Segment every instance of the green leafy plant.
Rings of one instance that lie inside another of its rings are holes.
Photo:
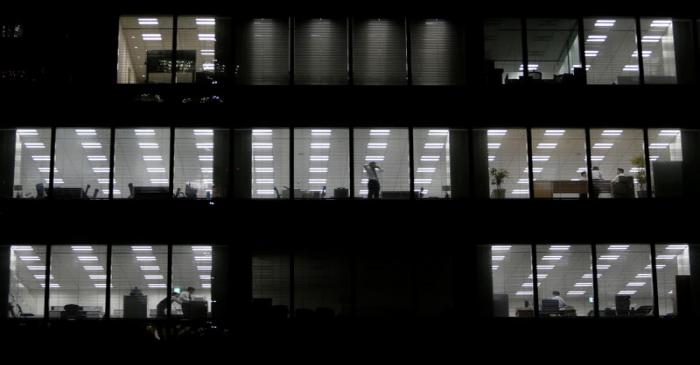
[[[489,172],[492,179],[491,180],[492,184],[495,184],[497,189],[501,189],[501,186],[505,179],[509,177],[509,173],[508,170],[504,169],[491,168]]]
[[[637,155],[630,160],[630,163],[637,168],[636,172],[633,174],[638,181],[640,188],[640,190],[644,190],[646,186],[646,167],[645,169],[646,161],[642,155]]]

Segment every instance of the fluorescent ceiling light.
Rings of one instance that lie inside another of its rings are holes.
[[[216,37],[215,34],[209,33],[199,33],[198,36],[199,41],[216,41]]]
[[[156,257],[154,256],[137,256],[136,259],[138,261],[142,261],[140,262],[147,261],[149,262],[156,261]]]
[[[537,265],[537,270],[553,270],[556,266],[554,265]]]
[[[77,252],[89,252],[93,251],[93,250],[92,246],[86,245],[82,245],[80,246],[71,246],[72,251]]]
[[[661,27],[666,28],[672,26],[672,20],[660,20],[656,19],[658,20],[652,20],[650,27]]]
[[[533,291],[517,291],[515,295],[518,296],[531,296],[533,295]]]
[[[496,271],[498,270],[500,266],[498,265],[492,265],[492,271]]]
[[[255,136],[272,136],[273,133],[272,129],[253,129],[252,131],[252,135]]]
[[[212,136],[214,135],[214,131],[211,129],[194,129],[193,131],[193,135],[196,136]],[[203,53],[206,50],[202,50]]]
[[[593,285],[593,283],[591,282],[578,282],[574,284],[574,287],[592,287]]]
[[[503,261],[505,258],[505,256],[503,255],[493,255],[492,257],[492,261]]]
[[[46,266],[40,265],[28,265],[27,268],[28,270],[33,271],[44,271],[46,270]]]
[[[487,131],[487,135],[490,136],[504,136],[507,134],[508,130],[500,129],[490,129]]]
[[[197,25],[216,25],[216,19],[214,18],[196,18],[195,21]]]
[[[422,168],[417,168],[416,172],[421,173],[434,173],[436,169],[437,168],[431,167],[420,167]]]
[[[38,136],[38,131],[35,129],[17,129],[16,133],[20,136]]]
[[[562,256],[560,255],[546,255],[542,257],[543,262],[544,261],[556,261],[561,260]]]
[[[577,290],[573,290],[569,291],[565,294],[568,296],[584,295],[586,292],[587,291]]]
[[[440,160],[440,156],[421,156],[420,161],[423,162],[437,162]]]
[[[661,41],[662,37],[663,36],[657,35],[646,35],[642,37],[642,43],[657,43]]]
[[[274,184],[274,179],[270,178],[260,178],[255,180],[256,184]]]
[[[155,130],[153,129],[135,129],[134,131],[136,136],[155,136]]]
[[[141,25],[159,25],[159,20],[156,18],[138,18],[138,24]]]
[[[50,283],[50,288],[60,288],[60,284],[56,283]],[[43,288],[45,288],[45,283],[42,283],[39,285]]]
[[[599,19],[595,21],[594,26],[595,27],[612,27],[615,25],[616,21],[615,19]]]
[[[540,173],[544,170],[543,169],[542,167],[533,167],[533,173]],[[528,167],[523,170],[523,173],[528,173],[529,171]]]
[[[529,195],[529,190],[525,189],[513,189],[511,192],[511,194],[516,195]]]
[[[669,148],[670,144],[668,143],[650,143],[649,148],[650,149],[665,149]]]
[[[255,172],[258,173],[270,173],[274,172],[274,168],[270,167],[264,167],[266,168],[258,167],[260,168],[255,168]]]
[[[428,133],[429,136],[449,136],[449,130],[445,129],[446,130],[429,130]]]
[[[607,35],[588,35],[586,42],[593,43],[602,43],[606,41],[607,37]]]
[[[11,251],[17,252],[21,252],[34,251],[33,247],[31,246],[11,246]]]
[[[629,282],[625,285],[628,287],[642,287],[646,285],[646,282]]]
[[[377,155],[375,156],[367,156],[365,157],[365,161],[384,161],[385,156],[381,156]]]
[[[46,275],[44,274],[37,274],[33,275],[33,277],[38,280],[44,280],[46,279]],[[50,280],[51,280],[55,279],[53,275],[50,275]]]
[[[550,156],[532,156],[533,163],[534,162],[546,162],[550,160]]]
[[[147,280],[163,280],[163,275],[159,274],[146,274],[148,275],[144,275],[144,279]]]
[[[94,173],[109,173],[109,167],[93,167],[92,169]]]
[[[107,157],[103,155],[88,155],[87,157],[88,161],[107,161]]]
[[[487,146],[488,144],[488,149],[500,149],[501,145],[501,143],[488,143]]]
[[[131,246],[131,250],[135,252],[139,252],[148,251],[148,252],[152,251],[152,246]]]
[[[331,136],[332,132],[332,130],[328,129],[312,129],[311,131],[311,135],[314,136]]]
[[[391,132],[391,130],[387,129],[371,129],[369,133],[370,136],[389,136]]]
[[[50,156],[44,155],[34,155],[36,156],[32,156],[32,160],[35,161],[50,161]]]
[[[109,184],[109,179],[107,178],[99,178],[97,179],[99,184]],[[116,183],[116,178],[114,181],[115,185]]]
[[[529,184],[529,182],[528,178],[519,178],[517,182],[517,184]]]
[[[329,149],[330,147],[330,143],[321,143],[313,142],[315,143],[310,143],[310,148],[313,149]],[[373,148],[371,147],[367,146],[369,147],[367,148]],[[385,146],[387,145],[385,144],[384,144]]]
[[[602,131],[601,136],[618,136],[622,135],[623,131],[624,130],[603,130],[603,133]]]
[[[162,35],[159,33],[143,33],[142,36],[143,41],[162,41]]]
[[[585,52],[585,56],[588,57],[597,57],[599,53],[599,50],[586,50]]]
[[[544,274],[538,273],[537,276],[538,279],[545,279],[547,278],[549,274]],[[532,279],[534,275],[530,274],[528,275],[528,279]]]
[[[637,291],[635,290],[622,290],[618,292],[617,295],[633,295],[637,293]]]
[[[103,266],[99,265],[85,265],[83,267],[85,271],[102,271],[104,270]]]
[[[81,261],[97,261],[99,260],[97,256],[78,256],[78,260]]]
[[[539,143],[537,146],[538,149],[554,149],[557,147],[558,143]]]
[[[256,194],[259,195],[275,195],[275,191],[274,190],[264,189],[258,189],[260,190],[256,190]]]
[[[309,179],[308,182],[310,184],[327,184],[327,179]]]
[[[140,266],[140,269],[143,271],[159,271],[160,269],[160,267],[158,266],[150,266],[146,265],[144,266]]]
[[[311,155],[309,159],[311,161],[329,161],[329,156],[317,155]]]
[[[605,156],[593,155],[591,157],[591,161],[598,162],[603,161],[605,158]],[[585,158],[584,159],[585,161]]]
[[[205,265],[201,266],[197,266],[197,270],[200,271],[210,271],[212,270],[212,266],[208,265]]]
[[[642,56],[643,58],[647,58],[651,57],[652,53],[652,51],[650,50],[643,50],[642,52]],[[639,53],[635,50],[631,55],[632,58],[637,58]]]
[[[138,144],[139,148],[144,149],[157,149],[159,148],[159,144],[154,142],[139,142]]]
[[[667,245],[665,249],[668,250],[684,250],[688,248],[688,245],[682,244],[680,245]]]
[[[273,161],[273,156],[269,155],[258,155],[254,156],[254,161]]]
[[[30,149],[43,149],[45,148],[45,144],[42,142],[25,142],[24,144],[25,148]]]
[[[169,179],[165,178],[154,178],[150,179],[150,184],[156,185],[160,185],[169,184]]]
[[[103,274],[90,274],[89,277],[92,280],[106,280],[106,278],[107,276]]]
[[[534,287],[533,283],[531,282],[526,282],[522,284],[521,287],[528,287],[530,288]],[[541,286],[541,284],[539,281],[537,287]]]
[[[535,71],[539,68],[539,64],[528,64],[528,71]],[[519,71],[524,71],[524,65],[522,64],[520,64],[519,69]]]
[[[680,134],[682,132],[679,130],[662,130],[657,134],[660,136],[676,136]]]
[[[509,251],[512,247],[512,245],[493,245],[495,246],[491,246],[491,250],[494,251]]]
[[[672,260],[676,258],[676,255],[668,255],[665,254],[661,255],[657,255],[656,259],[659,260]]]
[[[592,148],[595,149],[611,149],[614,145],[614,143],[595,143]]]
[[[665,268],[667,266],[664,264],[657,264],[656,267],[657,270],[661,270]],[[647,270],[651,270],[651,265],[649,264],[645,266],[646,271]]]
[[[201,161],[213,161],[214,159],[213,155],[200,155],[199,157],[198,155],[198,160]]]
[[[212,259],[212,257],[210,256],[194,256],[194,260],[197,261],[211,261]]]
[[[491,162],[495,161],[496,157],[495,155],[489,155],[488,157],[488,161]]]
[[[163,167],[147,167],[146,169],[148,173],[165,173],[166,171],[167,170]]]
[[[211,280],[212,278],[210,274],[203,274],[199,275],[199,277],[201,280]]]
[[[40,257],[38,256],[19,256],[19,259],[22,261],[40,261]]]
[[[550,251],[567,251],[569,250],[571,246],[569,245],[550,245],[549,248]]]
[[[200,169],[202,173],[213,173],[213,167],[203,167]]]
[[[629,249],[630,245],[609,245],[608,248],[609,251],[625,251]]]
[[[652,278],[652,274],[650,273],[638,273],[640,274],[636,274],[635,278],[638,279],[647,279]]]
[[[199,149],[213,149],[214,147],[214,143],[212,142],[199,142],[201,143],[196,143],[196,148]],[[254,142],[253,147],[254,148],[256,148]],[[270,144],[270,149],[272,146],[272,144]]]
[[[630,65],[626,65],[624,66],[622,71],[627,72],[638,72],[639,70],[639,65],[636,65],[632,64]]]
[[[587,274],[583,274],[581,278],[584,279],[592,279],[593,277],[592,273],[585,273]],[[601,278],[602,276],[602,274],[598,273],[597,276],[597,278]]]
[[[609,261],[613,261],[618,260],[620,256],[618,255],[602,255],[597,259],[602,260]]]
[[[162,161],[162,156],[158,155],[147,155],[143,156],[143,161]]]
[[[148,286],[148,288],[155,289],[163,289],[167,288],[167,286],[166,284],[158,283],[149,283]]]

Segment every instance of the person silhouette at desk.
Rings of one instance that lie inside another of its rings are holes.
[[[558,302],[559,306],[559,310],[561,310],[567,308],[568,306],[565,300],[561,297],[560,292],[555,290],[552,294],[553,295],[551,299],[559,301]]]
[[[617,168],[617,173],[616,177],[611,181],[614,183],[619,183],[621,177],[626,177],[625,172],[624,174],[624,169],[620,168]]]
[[[600,189],[598,185],[596,184],[596,180],[599,181],[605,180],[604,179],[600,170],[598,166],[593,166],[592,169],[591,173],[591,177],[593,181],[593,194],[592,198],[598,198],[600,193]]]
[[[182,292],[175,298],[175,302],[181,305],[184,317],[190,317],[190,305],[192,301],[192,295],[195,291],[195,288],[190,286],[185,290],[187,291]]]
[[[383,170],[373,161],[363,166],[368,178],[368,199],[379,199],[380,188],[380,184],[378,176],[378,172],[380,172]]]

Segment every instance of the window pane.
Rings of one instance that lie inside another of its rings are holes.
[[[110,298],[111,302],[112,318],[162,318],[166,316],[167,302],[160,303],[166,298],[167,290],[167,245],[115,245],[112,249],[112,285]]]
[[[295,158],[294,165],[295,190],[294,199],[317,199],[332,198],[343,199],[349,197],[349,130],[337,128],[331,129],[295,129],[294,154]]]
[[[585,18],[584,23],[584,45],[587,68],[587,84],[639,84],[639,64],[637,56],[637,44],[635,20],[631,18]]]
[[[313,315],[319,318],[326,318],[336,316],[349,316],[352,312],[352,289],[351,285],[352,279],[352,273],[349,261],[345,256],[331,253],[308,253],[295,255],[294,275],[296,316],[300,317],[304,315]]]
[[[692,298],[690,293],[688,292],[689,286],[685,285],[690,278],[690,260],[689,245],[685,244],[662,244],[656,245],[657,275],[657,281],[659,301],[659,314],[662,316],[674,316],[678,315],[678,308],[682,306],[687,309],[692,303],[678,302],[684,300],[688,300]]]
[[[74,244],[75,245],[60,245],[52,247],[50,272],[54,281],[50,284],[49,295],[49,317],[53,319],[98,319],[103,317],[106,295],[106,257],[107,245],[101,245]]]
[[[117,83],[122,84],[171,83],[173,32],[173,21],[171,16],[121,16],[119,26],[119,33],[117,79]]]
[[[486,63],[489,70],[488,80],[490,84],[497,84],[514,82],[523,76],[523,70],[519,68],[523,65],[521,19],[496,18],[494,19],[486,19],[484,31],[485,41],[485,53]]]
[[[530,245],[510,245],[491,245],[491,255],[494,301],[494,317],[534,317],[534,310],[532,304],[534,300],[532,282],[532,263]],[[546,273],[545,268],[537,268],[542,272]]]
[[[408,129],[402,128],[378,128],[374,129],[354,129],[355,197],[378,199],[410,199]],[[421,162],[441,162],[440,154],[434,153],[430,155],[421,156]],[[369,194],[371,189],[373,194]]]
[[[414,131],[414,152],[415,180],[414,182],[415,192],[419,198],[449,198],[451,194],[450,165],[450,130],[446,128],[438,129],[416,128]],[[422,157],[430,156],[434,158],[422,158]]]
[[[172,316],[191,319],[207,319],[211,310],[211,297],[213,254],[213,249],[211,245],[173,245],[172,280],[173,289],[172,300]]]
[[[56,149],[54,183],[54,197],[58,199],[104,199],[109,197],[109,174],[99,173],[99,168],[109,168],[110,152],[110,130],[105,128],[94,129],[90,128],[56,128]]]
[[[253,302],[253,310],[256,315],[265,317],[284,318],[288,318],[290,300],[289,296],[290,284],[290,258],[288,253],[271,252],[256,252],[252,257],[252,280]]]
[[[216,84],[223,78],[227,71],[230,51],[230,40],[228,35],[230,31],[230,19],[208,16],[187,16],[178,18],[177,27],[177,49],[176,82],[181,83]]]
[[[115,162],[115,169],[114,198],[131,198],[138,199],[161,198],[169,198],[169,171],[170,149],[170,128],[145,128],[127,129],[116,129]],[[109,176],[108,168],[93,171],[105,177]]]
[[[540,316],[548,317],[553,316],[593,316],[593,296],[592,259],[589,245],[552,244],[552,245],[537,245],[538,272],[537,276],[540,301]]]
[[[44,315],[44,300],[46,257],[46,247],[42,245],[13,245],[9,247],[10,251],[9,309],[11,318],[30,318],[35,317],[42,318]]]
[[[413,85],[451,85],[464,83],[465,74],[464,49],[464,37],[461,25],[456,22],[445,19],[424,19],[411,22],[411,56]]]
[[[489,129],[487,132],[487,140],[488,162],[490,185],[490,197],[494,199],[513,198],[529,198],[529,184],[527,154],[527,133],[525,129]],[[479,136],[483,135],[483,132],[474,134]]]
[[[579,41],[577,21],[573,19],[527,19],[528,65],[529,78],[534,79],[555,80],[559,82],[570,82],[574,80],[570,77],[566,79],[565,74],[571,76],[576,68],[581,68],[579,49]],[[520,69],[524,67],[521,62]]]
[[[676,84],[676,55],[674,43],[674,23],[672,19],[668,18],[641,18],[642,52],[645,83],[652,84]]]
[[[252,197],[260,199],[263,198],[268,198],[272,199],[276,198],[289,199],[290,196],[289,191],[290,180],[289,159],[290,148],[289,141],[289,129],[252,129]],[[326,155],[320,156],[315,155],[309,158],[317,158],[325,161]]]
[[[347,84],[347,31],[346,20],[342,18],[337,19],[316,18],[312,19],[295,19],[295,44],[294,61],[295,83],[307,85],[330,85]]]
[[[402,19],[354,19],[353,30],[353,69],[354,83],[358,85],[404,85],[407,81],[406,48],[405,25]]]
[[[0,173],[0,197],[4,198],[29,199],[44,199],[48,193],[49,181],[51,134],[51,130],[47,128],[24,128],[22,129],[0,129],[0,157],[2,161]]]
[[[653,196],[660,197],[677,197],[682,195],[683,187],[682,183],[683,179],[682,171],[683,165],[682,132],[680,129],[648,129],[649,143],[649,157],[651,165],[651,169]]]
[[[289,83],[289,25],[287,19],[259,18],[241,22],[237,25],[236,48],[235,56],[236,60],[235,76],[240,84],[249,85],[283,85]]]
[[[643,316],[652,315],[653,305],[653,294],[652,296],[650,250],[648,245],[634,244],[606,244],[597,246],[597,260],[599,277],[598,281],[600,308],[600,316]]]
[[[174,192],[176,198],[195,199],[207,199],[224,197],[228,186],[229,161],[229,133],[227,129],[219,129],[199,128],[195,129],[185,128],[178,128],[175,132],[175,149]]]
[[[591,129],[590,134],[592,147],[592,162],[593,170],[599,169],[593,176],[601,178],[594,180],[594,188],[599,198],[625,198],[646,197],[646,165],[644,152],[643,131],[639,129]]]
[[[532,137],[534,188],[535,198],[585,198],[587,194],[586,159],[585,133],[583,129],[532,129]],[[592,155],[593,164],[600,160],[600,156]],[[592,175],[594,180],[601,179],[598,171]]]

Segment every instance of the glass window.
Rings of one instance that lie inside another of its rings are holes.
[[[533,303],[534,299],[533,290],[531,249],[529,245],[516,245],[500,244],[491,246],[491,259],[492,269],[494,313],[494,317],[534,317]],[[545,267],[538,267],[538,272],[547,273],[549,266]]]
[[[529,78],[533,80],[552,80],[565,83],[573,81],[572,77],[575,68],[581,68],[579,48],[579,41],[578,22],[574,19],[527,19],[527,41]],[[524,68],[521,62],[520,69]]]
[[[485,48],[485,54],[487,70],[487,79],[490,84],[510,83],[519,80],[523,75],[522,67],[523,63],[521,20],[510,18],[495,18],[493,19],[486,19],[484,24]]]
[[[132,198],[136,199],[165,198],[169,196],[170,128],[124,128],[116,130],[115,147],[114,198]],[[109,174],[109,165],[103,168],[93,168],[94,172],[108,178]]]
[[[490,184],[490,197],[494,199],[513,198],[529,198],[529,183],[527,153],[527,133],[525,129],[487,129],[487,145],[479,144],[482,148],[486,147],[488,152],[488,164]],[[480,136],[484,134],[474,134]]]
[[[13,245],[9,247],[10,251],[9,306],[9,314],[10,318],[31,318],[35,317],[42,318],[44,315],[44,301],[46,271],[46,247],[42,245]],[[53,276],[49,279],[53,280]]]
[[[534,198],[585,198],[587,194],[586,150],[585,133],[583,129],[532,129],[532,139],[534,187]],[[594,169],[593,176],[594,180],[602,179],[599,172]],[[599,156],[592,155],[593,167],[599,160]]]
[[[90,128],[56,128],[56,149],[53,197],[60,199],[104,199],[109,197],[109,174],[98,172],[100,168],[109,168],[110,154],[110,130],[105,128],[94,129]]]
[[[289,157],[290,149],[289,140],[290,136],[289,129],[252,129],[252,198],[265,198],[290,199],[290,176]],[[318,154],[309,157],[316,158],[325,160],[328,156]]]
[[[598,280],[600,308],[600,316],[645,316],[652,315],[653,309],[653,299],[651,279],[650,245],[632,244],[602,244],[597,246],[597,262],[599,276]]]
[[[287,18],[276,19],[272,18],[257,18],[237,23],[236,40],[236,51],[234,57],[236,57],[235,75],[240,84],[249,85],[284,85],[289,83],[289,23]]]
[[[160,303],[167,297],[167,245],[115,245],[112,249],[112,285],[110,299],[112,313],[110,318],[137,318],[141,319],[150,318],[162,318],[166,316],[167,302]]]
[[[118,84],[171,83],[172,77],[173,19],[169,16],[122,16],[119,23],[117,79]]]
[[[644,152],[643,131],[639,129],[591,129],[590,134],[591,138],[592,164],[594,171],[599,171],[592,176],[601,178],[593,180],[594,190],[600,198],[625,198],[646,197],[646,163]]]
[[[296,19],[295,24],[294,79],[296,84],[311,85],[330,85],[347,84],[347,28],[345,19],[312,18],[314,19]]]
[[[49,318],[56,319],[98,319],[103,317],[105,308],[106,292],[106,257],[107,245],[99,245],[75,244],[52,246],[50,274],[55,282],[50,283],[49,296]]]
[[[215,84],[226,74],[229,56],[230,42],[228,35],[230,31],[230,19],[208,16],[182,16],[177,18],[177,41],[176,82],[180,83]]]
[[[414,163],[415,173],[414,188],[418,198],[449,198],[451,194],[450,166],[450,130],[446,128],[442,129],[435,129],[417,128],[413,130],[414,138]],[[431,156],[432,158],[423,159],[427,156]]]
[[[669,18],[640,18],[642,41],[642,59],[644,71],[644,81],[648,84],[675,84],[677,80],[676,61],[676,53],[674,43],[674,21]]]
[[[337,128],[331,129],[322,129],[295,129],[294,156],[295,199],[319,199],[332,198],[343,199],[349,197],[349,130]]]
[[[657,282],[659,302],[659,312],[660,316],[675,316],[679,313],[678,308],[682,307],[689,308],[693,303],[684,303],[683,300],[688,300],[692,297],[689,288],[688,281],[690,278],[690,260],[689,245],[685,244],[661,244],[655,246],[657,265]]]
[[[207,319],[211,311],[211,290],[212,282],[213,248],[209,245],[174,245],[173,249],[172,268],[172,316],[187,319]]]
[[[174,194],[176,198],[195,199],[211,199],[225,196],[228,185],[229,163],[229,133],[227,129],[187,128],[177,128],[175,132],[175,146]]]
[[[289,254],[285,253],[269,251],[261,251],[253,254],[252,259],[252,275],[253,309],[254,313],[259,316],[281,318],[287,318],[289,313],[290,298],[289,294],[290,286],[290,259]]]
[[[683,165],[682,132],[680,129],[648,129],[649,147],[649,152],[650,156],[653,196],[660,197],[677,197],[682,195],[683,188],[682,184],[683,178],[682,169]]]
[[[331,253],[306,253],[295,255],[294,274],[295,296],[295,305],[297,317],[314,312],[315,317],[324,318],[331,318],[335,316],[349,316],[352,312],[352,289],[351,285],[352,279],[352,272],[349,262],[344,256]]]
[[[355,197],[374,199],[410,199],[409,156],[408,128],[384,128],[362,129],[354,129]],[[440,154],[436,153],[419,157],[421,163],[431,162],[436,163],[440,162]]]
[[[0,157],[3,161],[0,165],[0,197],[6,198],[29,199],[41,199],[47,197],[49,184],[51,133],[50,128],[24,128],[20,129],[8,129],[0,130]]]
[[[456,22],[445,19],[423,19],[414,21],[411,25],[411,49],[412,79],[414,85],[451,85],[464,83],[465,76],[464,45],[464,36],[461,25]]]
[[[553,244],[549,245],[540,245],[536,246],[537,254],[538,270],[537,277],[540,301],[540,316],[548,317],[555,316],[593,316],[593,289],[591,249],[589,245]]]
[[[355,19],[353,26],[353,71],[354,83],[358,85],[405,85],[407,81],[406,48],[405,25],[403,20],[382,18],[374,19]]]
[[[584,45],[587,69],[587,84],[639,84],[639,63],[637,55],[637,41],[635,21],[633,18],[584,18]]]

